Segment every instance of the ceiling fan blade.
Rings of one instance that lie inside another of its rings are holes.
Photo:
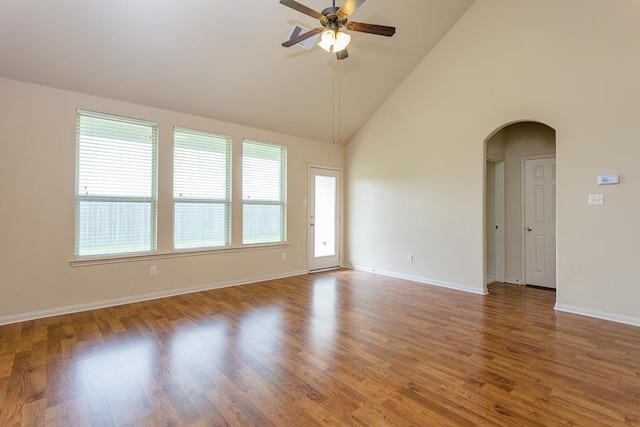
[[[312,17],[318,19],[322,19],[320,18],[324,16],[322,14],[312,9],[293,0],[280,0],[280,3],[293,9]]]
[[[346,48],[338,52],[336,52],[336,56],[338,60],[343,60],[347,58],[349,56]]]
[[[344,4],[340,8],[337,13],[340,16],[346,15],[346,17],[350,16],[355,10],[363,4],[367,0],[345,0]]]
[[[313,36],[318,34],[323,31],[323,27],[319,27],[304,33],[287,41],[282,43],[283,48],[284,47],[289,47],[299,43]]]
[[[395,27],[381,25],[371,24],[350,21],[345,25],[348,30],[367,33],[390,37],[394,35],[396,31]]]

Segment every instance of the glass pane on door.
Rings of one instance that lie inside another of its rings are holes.
[[[314,257],[323,257],[336,255],[336,216],[337,186],[337,178],[330,176],[315,176],[315,199],[314,222]]]

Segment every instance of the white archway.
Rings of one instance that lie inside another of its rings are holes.
[[[484,278],[486,291],[488,283],[495,280],[515,284],[526,284],[524,272],[524,231],[522,211],[522,158],[545,155],[555,156],[556,137],[554,128],[540,121],[528,120],[518,120],[509,122],[495,129],[484,141],[485,155],[483,161],[484,176],[483,213],[484,218],[483,241]]]

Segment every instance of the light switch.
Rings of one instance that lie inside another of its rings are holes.
[[[588,203],[590,205],[599,206],[604,205],[604,195],[602,194],[589,194]]]

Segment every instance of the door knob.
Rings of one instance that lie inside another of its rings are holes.
[[[529,226],[525,229],[530,232],[531,230],[532,232],[532,228]]]

